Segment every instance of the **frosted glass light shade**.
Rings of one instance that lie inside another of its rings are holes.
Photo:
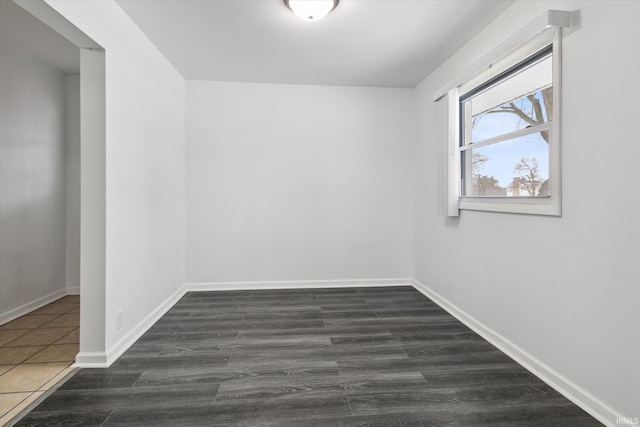
[[[306,21],[316,21],[323,18],[337,6],[339,0],[284,0],[285,3],[297,16]]]

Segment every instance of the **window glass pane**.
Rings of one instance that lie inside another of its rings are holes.
[[[474,197],[549,197],[549,145],[539,132],[529,135],[502,142],[464,151],[462,155],[462,163],[465,174],[465,184],[464,195]]]
[[[476,143],[486,139],[552,121],[553,92],[552,83],[552,58],[549,56],[523,69],[463,102],[463,111],[471,114],[471,118],[466,118],[467,125],[465,131],[471,132],[471,142]],[[543,135],[548,141],[548,132]],[[465,138],[469,142],[469,137]]]

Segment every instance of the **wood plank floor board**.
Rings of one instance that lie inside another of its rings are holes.
[[[269,379],[278,378],[294,379],[308,376],[315,377],[321,376],[325,378],[331,376],[339,376],[339,371],[336,362],[316,362],[308,363],[304,362],[286,363],[281,361],[274,363],[238,364],[232,367],[204,367],[173,369],[153,369],[145,370],[136,382],[133,387],[149,385],[163,385],[170,386],[174,384],[220,382],[236,380],[253,380],[265,378]]]
[[[172,323],[163,322],[163,323],[153,326],[150,330],[150,332],[185,332],[189,333],[198,332],[208,332],[214,330],[222,331],[233,330],[237,331],[243,327],[243,320],[229,320],[201,319],[196,317],[189,319],[179,319]]]
[[[360,294],[363,288],[355,287],[351,288],[347,287],[336,287],[334,288],[330,287],[325,288],[305,289],[299,289],[303,292],[305,291],[315,295],[325,295],[336,294],[340,295],[347,294]]]
[[[293,288],[288,289],[272,289],[256,290],[250,291],[251,298],[258,298],[263,296],[270,297],[274,297],[278,296],[283,297],[316,295],[324,293],[331,293],[335,292],[355,294],[358,293],[357,289],[341,288],[319,288],[315,289]]]
[[[420,294],[416,289],[411,286],[383,286],[379,287],[363,287],[357,288],[357,292],[364,294],[387,293],[403,293]]]
[[[275,290],[253,291],[252,292],[249,298],[249,302],[270,301],[280,303],[297,303],[301,301],[306,301],[310,303],[314,301],[317,296],[310,292],[305,292],[301,289],[295,290],[291,289],[289,290]]]
[[[422,416],[429,420],[438,420],[440,425],[459,426],[493,426],[497,425],[508,426],[543,426],[581,427],[602,426],[599,422],[583,412],[576,413],[575,408],[558,399],[544,397],[537,395],[533,395],[518,399],[513,396],[504,400],[493,401],[489,400],[456,401],[447,404],[445,399],[438,399],[429,394],[418,393],[409,395],[392,394],[386,395],[357,395],[349,397],[351,407],[356,415],[403,414],[407,413]]]
[[[370,336],[354,336],[332,337],[331,342],[333,346],[348,345],[375,345],[379,343],[390,343],[392,342],[405,345],[429,345],[430,341],[436,342],[455,341],[465,340],[470,341],[487,342],[472,331],[467,331],[435,330],[430,332],[416,333]]]
[[[393,313],[404,313],[412,311],[437,312],[447,312],[432,301],[423,298],[404,302],[401,304],[389,304],[384,302],[368,303],[373,311],[382,313],[386,312]]]
[[[325,305],[345,305],[362,304],[366,304],[365,298],[361,295],[348,296],[330,295],[325,295],[321,296],[316,296],[315,299],[318,303]]]
[[[221,330],[198,332],[177,331],[165,331],[145,333],[135,344],[159,342],[168,343],[188,341],[214,339],[234,339],[238,336],[239,330],[233,330],[225,331]]]
[[[369,318],[374,318],[378,317],[376,313],[371,311],[355,312],[347,310],[348,311],[341,311],[323,312],[319,311],[307,312],[302,311],[294,312],[263,311],[259,312],[252,311],[245,316],[245,322],[265,321],[278,319],[283,320],[294,320],[298,319],[303,320],[331,320],[340,319]]]
[[[307,335],[312,336],[323,336],[330,337],[349,336],[357,334],[364,335],[390,335],[389,330],[383,326],[369,326],[352,325],[348,326],[342,326],[330,328],[301,328],[291,329],[269,330],[239,330],[238,339],[250,338],[250,339],[268,336],[275,338],[278,337],[290,337]]]
[[[250,291],[188,292],[108,369],[82,369],[16,424],[22,426],[76,425],[115,426],[268,426],[341,427],[372,426],[581,427],[597,426],[598,422],[411,287],[375,287],[367,288],[289,289]]]
[[[365,303],[372,307],[373,309],[382,311],[387,310],[400,310],[404,308],[413,309],[434,309],[439,308],[439,306],[421,294],[413,295],[407,295],[382,294],[378,295],[364,295]]]
[[[313,304],[303,305],[277,305],[256,305],[248,307],[246,309],[247,314],[252,313],[298,313],[317,312],[321,312],[321,307],[317,305]]]
[[[361,346],[302,349],[291,349],[284,352],[280,349],[259,349],[245,350],[234,353],[229,363],[229,366],[239,363],[244,363],[260,361],[272,361],[285,360],[289,361],[302,360],[319,360],[317,361],[346,359],[353,360],[368,360],[372,358],[380,359],[393,358],[407,358],[409,357],[402,347],[398,345],[386,345],[374,347]]]
[[[437,329],[426,327],[421,331],[417,332],[413,331],[405,331],[400,328],[391,327],[394,331],[393,336],[408,344],[413,343],[418,343],[423,342],[427,343],[431,341],[449,341],[464,340],[485,341],[482,337],[478,335],[470,329],[466,328],[456,328],[455,325],[441,324],[441,327]]]
[[[34,409],[34,412],[43,411],[55,411],[65,407],[72,407],[76,410],[106,410],[118,408],[176,408],[184,406],[212,404],[215,400],[219,387],[219,383],[209,383],[185,384],[175,385],[171,387],[155,386],[116,388],[97,388],[77,390],[60,390],[53,394]]]
[[[316,296],[324,296],[328,295],[332,296],[339,295],[362,295],[361,288],[355,287],[343,287],[341,288],[325,288],[307,289],[306,291]]]
[[[127,355],[129,356],[137,354],[159,353],[163,348],[167,346],[167,343],[160,341],[155,341],[151,342],[137,342],[132,345],[127,351]],[[178,343],[173,343],[173,345],[178,345]]]
[[[40,427],[63,426],[102,426],[111,414],[112,410],[93,410],[83,411],[79,410],[73,411],[31,411],[28,416],[19,421],[16,425],[23,427]]]
[[[143,372],[123,373],[119,373],[111,372],[106,369],[83,369],[59,387],[59,390],[74,390],[97,389],[119,388],[130,387],[140,378]]]
[[[348,304],[321,304],[320,307],[321,311],[326,312],[344,312],[348,311],[353,312],[372,312],[371,308],[368,304],[364,303],[359,304],[353,303]]]
[[[244,322],[241,327],[246,330],[248,329],[255,330],[274,330],[304,328],[320,328],[324,327],[324,320],[306,319],[287,319],[283,320],[279,319],[277,320],[249,320]]]
[[[208,309],[198,310],[191,308],[181,310],[179,311],[168,311],[156,324],[170,323],[177,320],[192,320],[196,319],[205,320],[209,319],[214,320],[233,320],[240,321],[244,320],[246,314],[245,312],[233,311],[229,312],[225,311]]]
[[[543,383],[540,379],[523,368],[512,363],[505,363],[503,364],[497,364],[479,365],[474,369],[461,369],[455,365],[449,366],[441,366],[431,371],[423,371],[422,374],[432,388],[446,388],[457,387],[464,388],[482,386],[487,384],[496,385],[522,384],[535,385],[542,385]]]
[[[239,340],[219,340],[185,341],[164,345],[157,351],[161,352],[173,349],[179,350],[182,349],[194,351],[205,351],[210,350],[242,352],[247,351],[279,351],[284,353],[293,350],[327,349],[333,347],[330,338],[326,337],[321,337],[309,336],[307,337],[290,337],[278,340],[265,339],[259,338]]]
[[[347,347],[362,346],[363,345],[376,348],[387,345],[400,345],[407,354],[411,357],[430,356],[452,354],[454,355],[463,352],[493,352],[498,350],[494,346],[487,342],[473,337],[466,338],[462,337],[446,339],[440,336],[428,343],[417,339],[410,339],[389,335],[387,336],[343,337],[332,338],[331,341],[335,348]]]
[[[361,393],[382,392],[399,389],[414,390],[429,389],[428,383],[422,375],[415,373],[365,375],[308,376],[304,377],[264,377],[254,378],[249,381],[241,380],[237,381],[232,380],[222,383],[218,394],[218,400],[273,397],[283,394],[303,393],[325,391],[329,393],[334,392],[344,392],[348,395]]]
[[[209,353],[199,353],[194,355],[188,354],[177,354],[159,355],[154,353],[144,354],[138,354],[134,356],[124,355],[112,365],[115,370],[120,368],[127,369],[135,369],[142,370],[146,368],[153,368],[157,369],[166,368],[175,368],[195,366],[225,366],[231,357],[231,351],[224,354],[219,354],[222,352],[211,352]]]
[[[341,373],[386,372],[413,372],[441,366],[449,366],[463,364],[467,366],[472,365],[501,364],[512,360],[505,355],[497,350],[492,352],[446,355],[380,359],[360,360],[338,360],[338,365]]]
[[[424,307],[424,303],[422,302],[413,307],[404,307],[404,304],[402,309],[396,309],[394,310],[381,308],[374,310],[378,317],[383,318],[392,318],[400,316],[428,316],[436,314],[440,314],[441,315],[446,314],[446,311],[441,308],[436,306],[432,307]]]
[[[267,308],[272,309],[275,307],[294,307],[303,308],[317,304],[317,301],[313,298],[306,298],[302,299],[300,298],[282,297],[277,298],[255,298],[250,299],[247,303],[247,309],[266,307]]]
[[[187,323],[204,322],[208,322],[214,324],[218,322],[233,322],[242,323],[246,316],[246,312],[221,313],[210,310],[209,312],[205,311],[198,311],[191,309],[187,311],[179,313],[168,313],[155,323],[154,326],[165,325],[171,325]]]
[[[416,327],[424,324],[430,327],[440,323],[447,323],[452,322],[449,315],[440,314],[442,315],[426,316],[402,316],[382,318],[378,317],[360,318],[349,318],[325,320],[324,323],[326,327],[332,327],[344,325],[365,325],[374,326],[374,325],[394,328],[411,327]]]
[[[534,405],[540,408],[547,406],[554,407],[564,401],[563,397],[545,385],[514,384],[510,385],[495,385],[488,389],[485,385],[474,387],[431,388],[426,390],[412,391],[395,391],[383,393],[357,394],[349,396],[350,404],[354,415],[358,415],[415,412],[443,413],[450,412],[452,417],[458,414],[491,412],[506,410],[517,410]]]
[[[433,331],[467,332],[472,331],[471,329],[452,318],[451,320],[443,320],[431,323],[424,323],[413,325],[393,325],[387,326],[388,330],[394,335],[402,336],[403,335],[426,333]]]
[[[467,414],[429,413],[398,413],[378,415],[366,415],[344,416],[310,419],[297,419],[285,421],[265,422],[260,427],[291,427],[295,426],[314,427],[456,427],[588,427],[601,425],[586,413],[580,414],[575,414],[575,409],[568,406],[553,408],[546,408],[530,410],[524,408],[519,410],[497,411],[487,414],[479,412]],[[237,424],[223,424],[218,427],[227,427],[236,426]]]
[[[495,347],[486,341],[476,340],[459,340],[452,340],[434,341],[427,343],[411,342],[403,342],[402,347],[410,357],[461,354],[459,353],[471,353],[494,352],[498,350]]]
[[[200,345],[187,345],[183,344],[173,344],[165,346],[155,354],[160,357],[167,356],[178,356],[183,355],[188,357],[193,356],[202,356],[206,357],[215,356],[222,356],[227,362],[232,353],[231,349],[217,344],[213,346],[208,347]],[[145,357],[150,357],[146,354],[138,353],[138,356]],[[151,352],[149,354],[153,355],[155,353]]]
[[[201,425],[205,419],[204,425],[213,425],[227,424],[260,426],[270,421],[279,421],[291,418],[323,418],[326,414],[343,415],[351,415],[348,401],[345,395],[341,393],[308,393],[303,396],[291,395],[284,395],[273,398],[257,399],[248,399],[229,401],[217,401],[212,404],[202,405],[192,405],[181,407],[179,411],[174,408],[151,408],[147,407],[120,409],[115,409],[104,425],[135,425],[140,422],[149,425],[178,425],[182,424]]]

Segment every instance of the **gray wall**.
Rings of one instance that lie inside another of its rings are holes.
[[[414,137],[413,90],[395,89],[228,83],[189,81],[187,87],[187,274],[188,282],[319,280],[397,278],[410,277],[412,218],[410,159]]]
[[[638,110],[640,56],[636,54],[640,31],[637,22],[640,11],[640,2],[568,1],[522,2],[515,3],[481,33],[420,84],[416,92],[420,129],[418,150],[414,158],[417,172],[415,189],[416,233],[414,256],[414,277],[484,326],[492,330],[575,386],[591,404],[628,416],[638,416],[640,405],[640,345],[639,326],[640,274],[637,265],[640,254],[640,196],[638,189]],[[563,214],[561,218],[463,211],[458,219],[446,219],[438,213],[438,145],[444,142],[437,139],[438,117],[432,98],[434,91],[547,9],[580,10],[578,26],[564,39],[562,148],[563,152]]]
[[[81,183],[80,174],[81,170],[80,147],[80,75],[67,75],[65,79],[66,97],[66,218],[66,286],[68,293],[79,293],[80,289],[80,200]]]
[[[0,314],[11,316],[12,311],[55,293],[66,292],[66,226],[65,210],[66,165],[65,158],[66,97],[65,74],[57,68],[43,61],[20,44],[12,43],[11,25],[6,20],[15,15],[7,7],[16,5],[2,4],[0,16],[0,246]]]

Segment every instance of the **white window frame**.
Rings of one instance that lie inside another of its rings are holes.
[[[447,145],[444,176],[445,216],[458,216],[460,210],[470,210],[561,216],[561,50],[562,27],[568,27],[570,23],[570,12],[549,10],[457,78],[450,82],[434,94],[434,101],[446,102],[447,110]],[[549,157],[549,173],[550,197],[478,197],[462,196],[461,166],[460,157],[460,97],[550,45],[552,46],[553,116],[550,126]]]

